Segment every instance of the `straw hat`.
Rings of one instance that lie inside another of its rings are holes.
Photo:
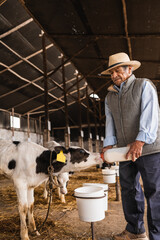
[[[110,74],[110,70],[116,67],[128,65],[128,66],[132,66],[133,67],[133,71],[139,68],[141,64],[140,62],[135,60],[131,61],[129,57],[126,53],[122,52],[115,54],[110,56],[109,58],[108,67],[106,70],[101,73],[102,74]]]

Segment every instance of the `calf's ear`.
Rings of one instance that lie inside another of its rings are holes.
[[[61,152],[59,151],[64,151],[62,152],[67,154],[68,152],[68,151],[65,147],[61,146],[56,146],[55,149],[55,151],[57,154]]]

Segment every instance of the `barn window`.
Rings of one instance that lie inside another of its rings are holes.
[[[20,128],[20,118],[18,117],[10,116],[10,126],[16,128]]]

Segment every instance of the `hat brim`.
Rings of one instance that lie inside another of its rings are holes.
[[[107,67],[109,68],[104,71],[100,73],[103,75],[110,75],[110,70],[111,70],[118,67],[123,66],[128,66],[126,65],[131,66],[133,67],[133,71],[134,71],[140,67],[141,65],[142,64],[138,61],[134,60],[132,61],[125,62],[121,63],[118,63],[113,66]]]

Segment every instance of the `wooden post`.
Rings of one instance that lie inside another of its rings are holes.
[[[88,84],[86,87],[86,95],[87,109],[87,116],[88,130],[88,150],[91,152],[93,152],[92,137],[90,123],[90,118],[89,107],[89,103],[88,88]]]
[[[39,116],[39,141],[38,141],[41,145],[41,137],[42,133],[41,126],[41,116]]]
[[[36,119],[34,120],[35,126],[35,133],[37,134],[38,133],[37,128],[38,130],[37,124],[37,120]]]
[[[120,186],[118,174],[116,172],[116,201],[120,201]]]
[[[76,76],[77,83],[77,87],[78,101],[78,110],[79,116],[78,114],[79,118],[79,135],[78,142],[79,140],[79,145],[82,149],[84,147],[83,138],[84,136],[82,128],[82,124],[81,111],[81,103],[80,96],[79,85],[78,76],[78,72]]]
[[[48,128],[49,117],[48,104],[48,81],[47,70],[47,66],[46,49],[45,36],[43,32],[42,34],[42,40],[43,56],[43,64],[44,80],[44,97],[45,113],[45,127],[43,137],[43,143],[44,147],[47,141],[48,142],[50,139],[50,134]]]
[[[30,115],[31,114],[27,113],[27,131],[28,141],[30,141]]]
[[[69,148],[70,144],[70,133],[69,122],[68,109],[67,102],[66,87],[65,75],[64,60],[64,56],[62,56],[62,70],[63,86],[64,97],[65,111],[65,125],[66,125],[64,137],[65,139],[65,147],[68,148]]]
[[[96,152],[99,152],[99,138],[97,126],[97,121],[96,114],[97,116],[96,111],[96,107],[95,100],[93,97],[93,101],[94,113],[95,127],[96,138],[95,142],[96,140],[96,145],[95,143],[96,147]]]
[[[100,150],[103,148],[103,143],[102,130],[102,118],[101,107],[101,103],[100,98],[98,102],[99,106],[98,104],[99,108],[99,120],[100,134],[99,136],[100,140],[99,138],[100,144],[99,142]]]
[[[14,134],[14,108],[12,108],[12,141],[16,140],[15,139]]]
[[[37,139],[36,140],[38,143],[38,132],[37,119],[34,120],[35,124],[35,129],[36,137]]]

